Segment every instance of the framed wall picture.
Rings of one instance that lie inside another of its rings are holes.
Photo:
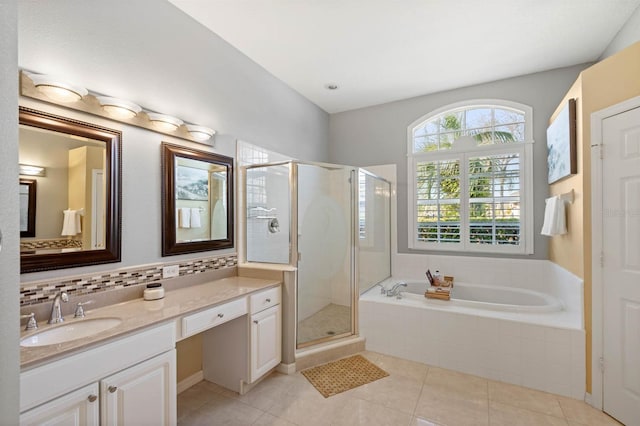
[[[207,201],[209,198],[209,173],[207,169],[194,167],[185,165],[177,164],[176,167],[176,199],[181,200],[190,200]],[[193,160],[185,160],[189,162]]]
[[[576,103],[575,99],[569,99],[563,108],[547,129],[548,167],[548,183],[550,184],[558,181],[566,177],[577,173],[576,130]]]

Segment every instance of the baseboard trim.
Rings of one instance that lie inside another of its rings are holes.
[[[177,394],[181,393],[203,380],[204,380],[203,371],[201,370],[177,383]]]
[[[585,392],[584,397],[584,401],[589,405],[594,406],[593,403],[593,397],[591,393]]]
[[[284,374],[290,375],[295,373],[296,371],[296,366],[295,361],[294,363],[288,364],[281,363],[276,367],[276,371],[281,373]]]

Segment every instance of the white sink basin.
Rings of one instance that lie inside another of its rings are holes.
[[[95,319],[83,319],[46,329],[29,336],[21,340],[20,345],[26,347],[42,346],[56,344],[81,338],[87,337],[114,327],[120,324],[123,320],[116,318],[97,318]]]

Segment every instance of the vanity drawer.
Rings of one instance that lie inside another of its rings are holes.
[[[259,292],[250,296],[250,313],[253,314],[259,312],[272,306],[274,306],[280,303],[281,294],[281,290],[280,286]]]
[[[182,337],[185,338],[234,319],[247,313],[246,298],[243,298],[207,309],[203,311],[182,318]]]

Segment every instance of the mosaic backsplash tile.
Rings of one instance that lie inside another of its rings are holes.
[[[75,248],[82,248],[82,240],[76,239],[64,239],[55,239],[33,240],[25,240],[20,242],[20,252],[24,251],[40,249],[52,249]]]
[[[113,271],[108,271],[93,275],[74,276],[23,284],[20,291],[20,306],[34,305],[51,301],[59,291],[65,291],[71,296],[77,296],[92,293],[119,289],[131,286],[146,284],[152,282],[162,280],[162,268],[173,263],[149,265],[142,267],[135,267]],[[179,263],[179,276],[195,274],[207,271],[233,267],[237,266],[237,254],[195,259]]]

